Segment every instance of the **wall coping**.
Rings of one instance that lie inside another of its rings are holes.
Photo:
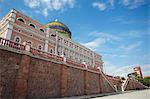
[[[5,46],[0,46],[0,50],[4,50],[15,53],[23,55],[31,56],[29,57],[40,59],[46,61],[51,62],[62,65],[66,65],[66,66],[78,69],[85,71],[83,70],[90,72],[98,74],[101,74],[101,72],[99,72],[85,68],[80,67],[71,65],[72,64],[68,64],[64,62],[59,62],[51,59],[43,58],[45,57],[36,56],[25,50],[20,50]]]

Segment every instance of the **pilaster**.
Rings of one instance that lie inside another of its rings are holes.
[[[16,78],[15,93],[15,94],[14,98],[17,99],[26,99],[27,96],[28,82],[29,66],[30,62],[30,56],[24,55],[22,55],[20,66],[18,72],[18,74]]]
[[[62,69],[61,78],[61,97],[63,97],[68,96],[67,92],[68,78],[68,67],[66,65],[62,65]]]

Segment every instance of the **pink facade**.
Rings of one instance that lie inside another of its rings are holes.
[[[0,26],[2,31],[0,31],[0,37],[17,42],[22,44],[26,42],[26,43],[30,44],[31,47],[50,53],[60,56],[62,56],[68,59],[70,59],[76,62],[85,64],[88,66],[99,68],[102,70],[103,70],[103,65],[102,56],[96,53],[82,45],[73,41],[71,38],[71,33],[68,27],[62,23],[57,21],[54,21],[49,23],[45,25],[41,24],[29,17],[13,9],[0,21]]]

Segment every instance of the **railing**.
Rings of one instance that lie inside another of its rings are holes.
[[[83,67],[84,69],[85,65],[74,61],[69,59],[68,60],[67,58],[66,63],[77,66],[82,67]]]
[[[15,42],[2,38],[0,38],[0,46],[4,46],[17,49],[20,50],[25,50],[25,46],[21,44]]]
[[[37,55],[42,57],[47,58],[53,59],[57,61],[63,61],[64,60],[63,57],[57,56],[53,54],[45,52],[42,51],[34,48],[30,48],[30,52],[34,55]]]
[[[19,43],[14,42],[10,40],[5,39],[0,37],[0,46],[3,46],[13,48],[19,50],[25,50],[29,51],[30,53],[36,56],[36,55],[44,58],[50,59],[61,62],[65,62],[68,64],[76,66],[83,68],[87,68],[87,69],[99,72],[99,69],[95,67],[88,66],[84,64],[76,62],[76,61],[70,59],[66,59],[66,61],[65,61],[64,57],[59,56],[49,53],[42,51],[41,50],[30,47],[29,48],[28,50],[26,49],[27,47],[27,45],[23,45]]]
[[[88,69],[99,72],[100,70],[99,69],[95,67],[87,66]]]

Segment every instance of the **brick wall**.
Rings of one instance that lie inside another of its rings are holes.
[[[90,71],[86,69],[73,67],[68,65],[66,65],[63,63],[59,63],[54,61],[43,59],[39,57],[33,56],[28,53],[29,54],[23,54],[23,52],[20,52],[16,53],[0,49],[0,98],[5,99],[28,99],[43,98],[62,97],[71,96],[82,95],[86,95],[104,93],[108,93],[115,92],[114,87],[113,89],[111,85],[110,87],[111,80],[109,84],[107,79],[98,72]],[[134,83],[134,85],[132,84],[133,82],[130,84],[129,82],[129,89],[127,85],[127,89],[130,90],[132,86],[135,90],[135,86],[139,83]]]
[[[67,78],[68,83],[67,88],[67,92],[68,96],[80,95],[84,95],[84,71],[82,70],[70,67],[68,67],[68,80]]]
[[[89,95],[90,94],[95,94],[100,92],[100,85],[99,81],[100,77],[99,79],[99,74],[91,72],[85,71],[85,94]]]
[[[100,78],[101,89],[101,93],[108,93],[115,92],[115,90],[111,87],[110,83],[112,82],[108,83],[108,82],[101,74],[100,76],[101,80]]]
[[[29,75],[28,84],[28,98],[37,98],[41,97],[39,98],[46,97],[59,97],[60,95],[61,73],[61,65],[54,63],[41,60],[35,58],[31,58],[30,65]]]
[[[145,86],[144,86],[139,82],[133,80],[129,80],[127,85],[125,89],[126,91],[131,90],[136,90],[145,89]]]
[[[8,51],[2,50],[0,50],[0,96],[4,98],[5,99],[13,99],[13,97],[15,93],[15,85],[16,75],[17,75],[20,62],[21,56],[20,54],[13,53]]]

